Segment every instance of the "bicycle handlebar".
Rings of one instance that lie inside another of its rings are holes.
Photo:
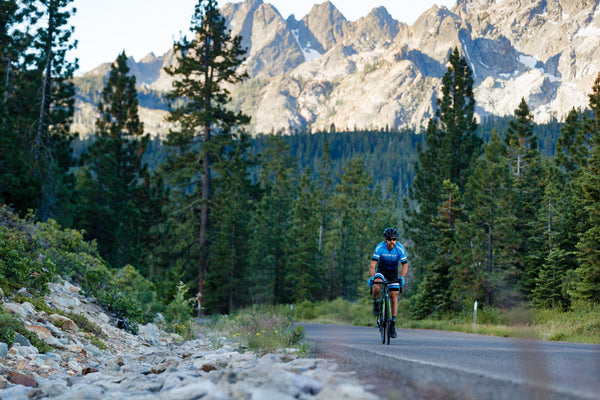
[[[373,281],[373,284],[379,284],[379,285],[383,284],[388,285],[396,283],[400,283],[401,281],[400,279],[396,279],[396,280],[387,281],[385,280],[381,282],[379,281]]]

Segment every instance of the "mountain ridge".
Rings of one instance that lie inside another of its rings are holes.
[[[253,133],[312,131],[335,129],[422,129],[435,112],[436,101],[449,54],[456,46],[473,70],[476,111],[479,117],[512,115],[522,97],[526,99],[537,123],[562,118],[573,108],[586,108],[588,101],[588,94],[600,68],[600,0],[535,0],[528,2],[517,0],[460,0],[450,9],[433,5],[410,26],[395,20],[384,7],[376,7],[367,15],[350,23],[330,0],[316,5],[298,21],[293,14],[285,20],[274,6],[261,0],[247,0],[239,3],[227,3],[220,9],[233,35],[241,35],[248,52],[243,67],[251,78],[242,84],[232,88],[232,106],[253,117],[249,130]],[[130,58],[129,63],[140,88],[158,93],[170,90],[171,79],[161,69],[175,61],[172,49],[160,57],[150,54],[138,62]],[[153,120],[145,121],[147,132],[164,135],[167,125],[158,118],[165,110],[147,109],[143,115],[153,115]],[[109,64],[103,64],[82,77],[107,74]]]

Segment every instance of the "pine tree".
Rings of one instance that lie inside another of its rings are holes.
[[[451,271],[456,262],[457,254],[453,253],[453,247],[456,225],[462,217],[462,210],[459,186],[447,179],[443,182],[441,198],[441,204],[437,218],[431,225],[440,233],[436,242],[437,248],[437,254],[435,259],[425,267],[425,275],[417,294],[412,298],[413,304],[411,312],[415,318],[423,318],[433,313],[448,311],[454,308],[451,299]]]
[[[324,298],[335,299],[334,293],[336,289],[333,277],[335,276],[334,263],[326,262],[325,251],[325,242],[330,231],[333,218],[333,206],[331,198],[332,186],[330,158],[331,158],[330,151],[329,142],[327,139],[323,146],[323,159],[319,169],[317,189],[317,194],[319,226],[318,247],[316,264],[323,266],[324,293],[322,294]]]
[[[31,57],[26,54],[32,43],[33,37],[21,28],[29,22],[16,1],[10,0],[0,2],[0,152],[2,156],[0,160],[0,203],[5,203],[24,213],[29,209],[37,209],[41,184],[41,180],[34,177],[30,172],[30,149],[22,145],[28,141],[28,129],[23,127],[31,127],[37,115],[30,111],[36,101],[32,100],[28,103],[29,97],[24,95],[27,88],[27,81],[23,79]]]
[[[477,125],[474,115],[475,100],[473,94],[473,83],[472,72],[456,47],[449,58],[449,66],[442,80],[442,98],[437,101],[438,106],[435,117],[429,121],[426,133],[426,149],[418,148],[418,161],[415,167],[415,180],[409,191],[409,198],[418,205],[415,209],[409,210],[404,221],[404,230],[413,245],[412,251],[414,255],[412,264],[417,273],[415,277],[417,282],[424,278],[421,274],[427,271],[423,268],[439,256],[440,230],[434,226],[438,215],[444,181],[448,180],[457,185],[459,194],[463,192],[467,181],[472,172],[473,162],[480,155],[482,142],[476,133]],[[408,210],[409,203],[405,200],[404,207]],[[418,298],[426,298],[425,293]],[[421,309],[428,309],[425,304]]]
[[[319,214],[317,193],[310,180],[310,168],[307,168],[300,180],[297,190],[297,196],[292,205],[292,213],[290,223],[290,231],[291,237],[288,256],[288,263],[286,279],[286,286],[290,292],[287,297],[298,303],[307,300],[314,301],[323,298],[325,282],[325,275],[322,266],[319,262],[319,228],[321,220]]]
[[[294,169],[295,160],[290,154],[290,149],[283,138],[279,136],[272,135],[267,138],[267,146],[262,163],[259,177],[260,191],[260,199],[257,203],[253,215],[251,241],[250,266],[255,273],[248,277],[248,283],[252,303],[273,304],[291,301],[290,294],[285,285],[287,262],[287,253],[291,247],[290,243],[292,239],[290,229],[290,223],[295,192],[294,184],[296,180]]]
[[[600,73],[594,84],[590,96],[590,105],[595,116],[595,120],[592,126],[592,152],[591,157],[583,172],[580,180],[584,198],[584,209],[587,216],[587,228],[581,235],[576,247],[579,251],[578,258],[580,266],[575,270],[580,281],[576,283],[573,293],[574,297],[600,304],[600,121]]]
[[[364,276],[377,239],[385,227],[378,226],[380,222],[376,218],[376,212],[381,196],[376,194],[372,187],[373,179],[365,170],[363,160],[357,157],[348,161],[340,178],[340,183],[335,187],[333,204],[336,214],[329,238],[328,251],[329,262],[333,263],[335,274],[331,277],[338,291],[337,295],[347,299],[355,299],[364,285]]]
[[[438,128],[436,120],[432,119],[428,124],[426,132],[426,142],[427,148],[423,149],[421,145],[417,145],[418,160],[415,164],[415,180],[409,188],[409,198],[418,205],[413,208],[405,197],[403,207],[406,212],[406,217],[403,222],[404,230],[413,245],[411,250],[415,256],[412,263],[417,283],[422,279],[423,266],[435,257],[436,253],[435,242],[437,232],[431,224],[437,214],[439,202],[439,196],[443,179],[446,175],[443,171],[442,161],[445,155],[441,152],[442,133]]]
[[[3,1],[0,7],[0,74],[0,119],[0,149],[6,156],[0,164],[0,199],[25,212],[29,209],[37,209],[38,216],[44,220],[51,217],[63,224],[70,224],[70,199],[74,181],[68,170],[74,163],[70,146],[74,136],[69,131],[73,112],[74,88],[70,80],[77,64],[66,60],[66,53],[75,47],[70,37],[74,29],[65,27],[74,10],[64,10],[72,0],[50,0],[42,1],[24,0],[20,1]],[[27,31],[26,26],[39,27],[33,32]]]
[[[579,251],[578,258],[580,265],[576,272],[580,279],[575,288],[575,297],[581,299],[591,301],[595,303],[600,303],[600,143],[596,143],[594,149],[591,160],[582,177],[581,183],[585,197],[584,208],[588,216],[588,222],[590,227],[582,234],[577,245]]]
[[[42,184],[38,214],[42,220],[52,217],[64,221],[69,221],[70,208],[68,206],[75,179],[68,171],[75,164],[72,155],[71,144],[75,137],[70,128],[74,112],[75,87],[71,80],[78,64],[67,60],[67,53],[75,48],[76,44],[71,38],[75,28],[67,26],[69,18],[77,12],[75,8],[68,9],[73,0],[40,0],[31,3],[38,20],[44,22],[37,30],[34,46],[36,55],[34,63],[37,67],[35,81],[38,85],[38,117],[33,130],[34,134],[31,141],[33,175],[41,179]]]
[[[580,183],[581,174],[587,164],[589,156],[589,146],[584,129],[584,122],[576,110],[572,108],[560,130],[561,134],[556,143],[556,155],[554,159],[555,165],[548,167],[547,181],[542,202],[538,212],[539,228],[544,232],[543,236],[547,247],[548,253],[540,269],[531,297],[535,305],[541,307],[555,307],[566,306],[570,303],[567,289],[574,271],[578,267],[576,246],[583,227],[581,222],[587,219],[582,201],[584,197]]]
[[[241,46],[241,36],[232,37],[226,26],[226,21],[217,8],[217,0],[200,0],[195,7],[191,28],[194,37],[190,40],[183,38],[173,46],[178,59],[175,66],[166,69],[167,73],[175,78],[173,88],[168,97],[171,102],[181,100],[180,105],[170,111],[169,121],[176,123],[180,126],[179,130],[169,132],[167,144],[171,149],[170,155],[176,176],[169,176],[169,185],[181,185],[179,191],[191,189],[193,194],[190,199],[194,211],[191,217],[200,219],[198,229],[189,232],[196,235],[200,250],[197,268],[198,292],[198,314],[202,314],[202,300],[208,264],[209,238],[209,217],[211,209],[211,168],[221,149],[219,135],[230,135],[234,126],[246,124],[250,119],[241,113],[236,113],[226,108],[231,99],[226,85],[240,82],[246,76],[237,71],[244,59],[244,51]],[[176,207],[186,207],[189,205],[180,203]]]
[[[250,252],[251,214],[255,200],[255,189],[250,180],[248,168],[254,163],[248,156],[249,139],[247,133],[241,132],[239,137],[232,137],[229,143],[223,143],[227,148],[222,151],[223,156],[213,164],[214,180],[213,211],[212,216],[213,222],[211,232],[212,237],[210,250],[209,263],[218,267],[209,269],[207,273],[205,308],[213,313],[229,313],[235,307],[250,305],[247,286],[248,277],[253,274],[248,265],[248,256]]]
[[[135,86],[135,77],[129,74],[126,55],[123,51],[117,58],[112,66],[98,106],[100,116],[96,122],[96,130],[95,140],[88,150],[89,154],[82,157],[85,166],[90,172],[81,171],[78,187],[82,194],[84,207],[79,208],[78,226],[86,230],[89,236],[97,241],[100,254],[114,267],[121,267],[127,264],[140,265],[142,260],[141,239],[141,229],[142,217],[139,211],[142,206],[140,202],[140,180],[147,176],[141,160],[149,139],[143,132],[143,124],[139,121],[137,93]]]
[[[482,141],[477,135],[477,122],[474,115],[475,103],[473,92],[473,83],[472,72],[465,58],[460,56],[457,47],[449,58],[449,67],[442,80],[442,99],[437,101],[439,107],[437,113],[444,136],[441,142],[446,166],[445,176],[458,185],[459,190],[463,192],[471,172],[473,163],[481,152]]]
[[[484,146],[484,155],[476,162],[473,174],[469,180],[464,197],[465,211],[469,219],[457,225],[456,250],[460,261],[453,268],[452,295],[453,301],[469,303],[477,299],[486,306],[490,306],[496,301],[500,302],[503,294],[507,289],[502,283],[511,273],[511,262],[516,245],[513,239],[514,216],[510,212],[514,197],[512,179],[508,169],[507,148],[500,140],[499,135],[493,130],[489,143]]]
[[[510,121],[505,138],[505,142],[509,150],[509,159],[511,171],[514,177],[515,193],[515,215],[517,223],[514,234],[520,243],[517,250],[518,258],[514,263],[519,272],[517,277],[520,288],[528,295],[533,291],[540,266],[547,254],[547,249],[540,237],[536,224],[537,209],[541,202],[545,176],[542,165],[536,136],[533,130],[533,116],[526,102],[523,98],[515,111],[515,119]]]

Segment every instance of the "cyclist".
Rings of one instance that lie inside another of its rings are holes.
[[[386,281],[400,280],[400,282],[390,285],[390,292],[392,321],[390,337],[397,338],[395,327],[398,305],[398,294],[401,286],[404,286],[406,276],[408,269],[408,264],[406,252],[402,244],[397,242],[398,232],[395,228],[387,227],[383,233],[385,240],[376,246],[370,265],[369,271],[370,277],[367,283],[371,287],[373,298],[373,315],[379,315],[378,303],[377,302],[381,286],[375,283],[382,282],[384,277]],[[402,270],[399,277],[399,264],[402,263]]]

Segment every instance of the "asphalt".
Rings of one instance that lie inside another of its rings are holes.
[[[600,345],[583,344],[497,337],[431,330],[398,329],[398,338],[392,340],[390,345],[382,344],[377,328],[306,323],[297,323],[304,327],[307,342],[317,356],[335,359],[342,369],[357,372],[357,376],[369,391],[388,399],[404,398],[417,399],[544,399],[587,400],[600,399]]]

